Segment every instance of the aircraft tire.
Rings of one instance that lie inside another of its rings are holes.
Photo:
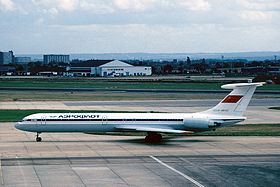
[[[151,133],[152,134],[148,134],[145,138],[145,142],[148,143],[158,143],[162,141],[162,135],[161,134]]]
[[[42,138],[40,137],[36,137],[36,142],[41,142],[42,140]]]

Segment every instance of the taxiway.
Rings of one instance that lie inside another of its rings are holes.
[[[35,142],[35,134],[16,130],[13,123],[0,123],[0,187],[29,186],[128,186],[247,186],[280,186],[280,137],[253,137],[192,136],[174,137],[160,144],[145,144],[142,136],[123,136],[93,135],[76,133],[60,134],[42,134],[44,142]],[[67,101],[53,102],[41,102],[37,101],[29,102],[0,102],[0,109],[27,109],[98,110],[175,112],[195,112],[204,110],[215,105],[220,100],[206,100],[202,101],[196,100],[167,100],[163,101],[123,101],[71,102]],[[246,113],[247,119],[244,123],[280,123],[279,111],[267,109],[272,106],[279,106],[280,99],[253,99]]]
[[[172,138],[160,144],[144,144],[143,137],[135,136],[122,136],[92,135],[75,133],[61,134],[42,134],[44,142],[35,142],[33,133],[22,132],[15,129],[12,123],[0,123],[0,187],[21,186],[278,186],[280,182],[280,137],[225,137],[203,136],[189,136]]]

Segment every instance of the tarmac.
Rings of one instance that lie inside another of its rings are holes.
[[[6,187],[23,186],[138,186],[252,186],[280,186],[280,137],[231,137],[199,136],[188,136],[168,138],[161,144],[145,144],[142,136],[123,136],[93,135],[77,133],[55,134],[56,133],[42,134],[43,142],[35,142],[35,134],[16,130],[11,123],[0,123],[0,186]]]
[[[35,142],[35,134],[16,130],[13,123],[0,123],[0,187],[33,186],[53,187],[58,186],[134,186],[226,186],[280,186],[280,137],[230,136],[194,136],[164,137],[163,143],[157,144],[145,144],[143,136],[127,136],[93,135],[78,133],[46,133],[41,135],[43,142]],[[40,109],[85,110],[105,110],[179,112],[196,112],[210,108],[219,100],[206,100],[206,102],[184,100],[180,101],[145,101],[71,102],[67,101],[55,102],[0,102],[0,109]],[[267,108],[271,106],[279,106],[279,100],[258,100],[251,103],[246,113],[247,118],[246,123],[279,123],[280,119],[279,111]]]

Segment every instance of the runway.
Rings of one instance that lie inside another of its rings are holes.
[[[137,106],[146,107],[171,107],[169,106],[176,107],[212,107],[219,103],[222,99],[203,99],[199,100],[195,99],[197,100],[166,100],[136,101],[98,101],[70,102],[65,102],[64,104],[68,106],[110,106],[129,107]],[[252,99],[250,102],[250,106],[279,106],[280,104],[280,99]]]
[[[171,138],[165,137],[165,141],[160,144],[145,144],[142,136],[122,136],[92,135],[76,133],[57,134],[53,133],[47,134],[42,134],[43,142],[35,142],[35,134],[18,131],[14,128],[12,123],[0,123],[0,186],[6,187],[19,186],[201,186],[278,186],[280,182],[280,137],[231,137],[199,136],[188,136]]]

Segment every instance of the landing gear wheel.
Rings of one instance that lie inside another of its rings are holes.
[[[36,137],[36,141],[39,142],[43,141],[42,140],[42,138],[40,137]]]
[[[145,138],[145,142],[148,143],[160,143],[162,140],[162,135],[161,134],[153,133],[148,133],[148,134]]]
[[[42,140],[42,138],[38,135],[41,133],[37,133],[36,138],[36,142],[41,142]]]

